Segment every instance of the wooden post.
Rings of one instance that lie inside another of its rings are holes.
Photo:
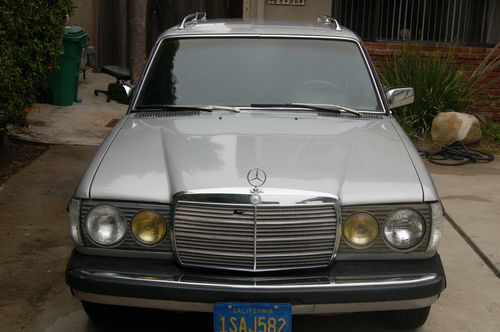
[[[146,52],[146,24],[147,8],[148,0],[135,0],[133,1],[128,1],[128,17],[129,53],[129,64],[131,75],[131,79],[132,83],[136,83],[143,69],[147,59]]]

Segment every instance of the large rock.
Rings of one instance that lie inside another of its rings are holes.
[[[449,144],[458,141],[462,141],[466,144],[474,143],[480,141],[481,137],[480,121],[474,116],[466,113],[450,112],[440,112],[435,118],[432,123],[431,134],[432,140],[444,144]]]

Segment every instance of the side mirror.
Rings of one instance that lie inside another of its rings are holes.
[[[129,100],[132,94],[132,93],[134,86],[131,86],[126,84],[114,83],[110,83],[108,86],[108,95],[109,99],[114,100],[119,103],[124,104],[129,104]]]
[[[386,90],[386,97],[388,101],[389,105],[391,109],[403,106],[410,104],[414,102],[414,89],[411,87],[400,87],[396,88],[390,88]]]

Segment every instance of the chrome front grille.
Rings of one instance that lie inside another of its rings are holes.
[[[322,266],[327,265],[332,256],[335,244],[336,230],[335,213],[334,206],[319,206],[273,207],[261,206],[257,207],[257,243],[256,250],[257,258],[256,263],[257,269],[265,269]]]
[[[320,267],[328,265],[333,255],[336,237],[336,214],[334,204],[316,204],[312,205],[276,206],[236,204],[232,205],[214,203],[179,201],[176,207],[174,218],[175,243],[179,260],[183,265],[254,271]]]
[[[228,206],[212,204],[202,204],[183,202],[179,202],[175,210],[174,224],[175,242],[179,259],[183,264],[190,265],[244,269],[254,269],[254,208],[246,206]]]

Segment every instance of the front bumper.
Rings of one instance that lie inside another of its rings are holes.
[[[280,302],[291,303],[293,314],[349,312],[411,309],[431,305],[445,288],[445,276],[439,255],[424,260],[392,261],[337,261],[330,269],[254,275],[236,273],[211,272],[180,268],[172,262],[156,259],[109,257],[84,255],[74,250],[69,262],[66,273],[66,281],[75,296],[85,301],[108,304],[122,305],[184,311],[197,311],[212,312],[214,302]]]

